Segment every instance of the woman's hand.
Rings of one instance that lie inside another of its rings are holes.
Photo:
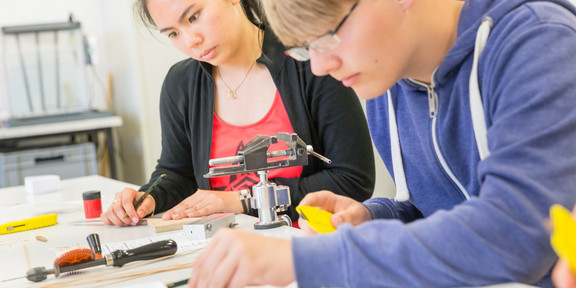
[[[221,212],[242,213],[243,209],[237,193],[236,191],[223,191],[201,190],[199,189],[193,194],[171,209],[165,212],[162,218],[164,220],[173,220],[191,217],[199,217]]]
[[[107,210],[100,215],[101,219],[105,224],[110,225],[125,226],[138,224],[140,219],[153,212],[155,208],[155,202],[152,196],[148,195],[139,207],[137,211],[134,208],[134,204],[145,192],[140,192],[130,188],[126,188],[121,192],[116,193],[115,199]]]
[[[332,213],[331,220],[332,225],[337,228],[344,223],[349,223],[355,226],[370,220],[373,220],[371,214],[367,208],[359,202],[347,197],[335,194],[329,191],[321,191],[317,192],[311,193],[305,196],[300,203],[299,206],[311,206],[319,208]],[[300,228],[308,234],[316,234],[316,232],[311,229],[304,219],[300,218],[299,223]]]
[[[295,280],[291,247],[291,241],[287,239],[272,238],[252,233],[227,229],[221,229],[216,234],[202,253],[193,264],[192,273],[188,283],[190,287],[244,287],[250,285],[258,285],[269,284],[277,286],[286,286]]]

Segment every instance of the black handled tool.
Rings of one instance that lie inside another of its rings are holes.
[[[63,273],[75,271],[86,268],[102,265],[120,267],[130,262],[154,259],[175,254],[177,250],[177,243],[173,240],[163,240],[128,250],[116,250],[102,258],[91,260],[93,261],[65,266],[54,265],[54,269],[47,269],[44,267],[38,267],[31,269],[26,273],[26,277],[29,281],[38,282],[45,280],[49,274],[54,274],[57,278]]]

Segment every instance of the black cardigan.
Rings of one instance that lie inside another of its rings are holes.
[[[263,44],[263,55],[256,61],[267,67],[280,94],[295,133],[307,144],[313,146],[315,151],[331,159],[333,163],[328,165],[314,157],[309,157],[309,164],[304,167],[300,178],[272,178],[272,182],[290,187],[292,202],[289,214],[293,220],[297,218],[294,208],[307,193],[322,190],[328,190],[361,201],[370,198],[373,192],[375,180],[375,167],[371,140],[365,117],[359,101],[354,92],[329,76],[317,77],[312,74],[309,62],[298,62],[284,54],[284,48],[271,31],[266,29]],[[211,73],[213,65],[191,59],[186,59],[174,65],[169,71],[163,84],[160,101],[160,110],[162,133],[162,152],[156,168],[149,183],[141,187],[141,191],[145,191],[160,174],[167,173],[166,177],[151,193],[156,202],[155,214],[166,211],[194,193],[198,189],[210,190],[209,179],[202,177],[208,172],[212,138],[215,88]]]

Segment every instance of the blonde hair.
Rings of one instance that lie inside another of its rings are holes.
[[[353,2],[350,0],[262,0],[266,16],[271,27],[281,42],[287,46],[301,46],[304,41],[315,38],[322,35],[327,32],[342,13],[342,3],[349,2]]]

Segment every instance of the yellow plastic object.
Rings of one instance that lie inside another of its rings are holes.
[[[336,231],[336,229],[331,223],[330,218],[332,213],[310,206],[297,206],[296,210],[303,219],[307,221],[311,228],[318,233],[328,233]]]
[[[0,225],[0,234],[6,234],[24,231],[40,228],[57,224],[58,223],[57,218],[57,214],[47,214],[43,215],[34,217],[22,220],[12,222]]]
[[[576,273],[576,222],[569,211],[561,205],[555,204],[550,208],[550,216],[553,230],[551,237],[551,242],[552,246],[560,258],[567,260],[573,272]]]

